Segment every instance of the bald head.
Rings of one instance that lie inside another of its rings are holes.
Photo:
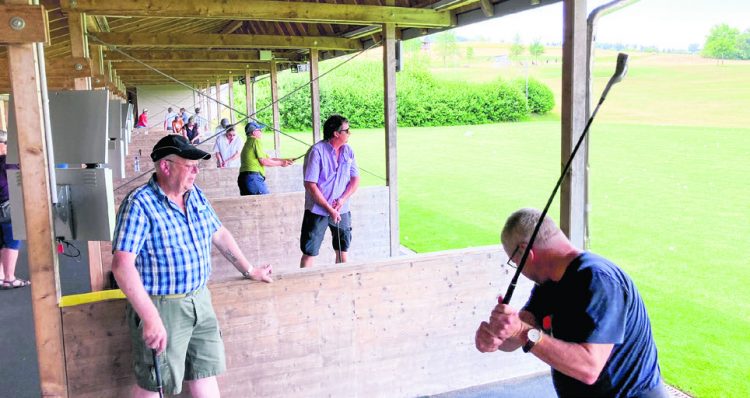
[[[524,208],[517,211],[510,215],[507,220],[501,234],[501,241],[506,248],[513,248],[523,243],[528,242],[541,215],[541,211],[530,208]],[[549,216],[545,216],[544,220],[537,235],[534,243],[534,247],[545,247],[550,241],[554,237],[562,233],[555,223]]]

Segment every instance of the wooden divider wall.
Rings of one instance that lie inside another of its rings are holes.
[[[289,192],[269,195],[236,197],[216,199],[211,202],[224,226],[233,234],[243,252],[252,264],[272,264],[277,275],[298,269],[301,252],[299,248],[299,239],[304,207],[304,192]],[[349,252],[350,258],[354,260],[386,258],[390,256],[388,226],[388,188],[381,186],[360,188],[350,200],[352,215],[352,245]],[[214,248],[212,252],[212,282],[232,280],[241,277],[234,267]],[[321,246],[320,254],[316,259],[317,264],[334,263],[335,257],[331,243],[331,233],[326,231],[326,236]],[[111,242],[102,243],[102,256],[105,269],[111,270]]]
[[[252,264],[273,264],[275,274],[284,274],[298,269],[301,252],[299,246],[300,232],[304,210],[304,192],[292,192],[269,195],[234,198],[217,199],[212,203],[221,221],[232,233],[245,254]],[[389,257],[388,187],[363,187],[351,198],[352,226],[352,243],[348,256],[354,261],[366,259],[375,260]],[[213,281],[223,281],[235,279],[240,276],[235,268],[214,248],[212,252],[213,271],[211,277]],[[315,264],[330,264],[335,262],[335,254],[332,248],[330,231],[327,231]]]
[[[507,287],[513,271],[502,267],[507,257],[499,246],[394,258],[373,262],[295,271],[281,277],[272,284],[238,281],[211,285],[213,300],[226,348],[228,371],[218,379],[224,397],[411,397],[438,393],[546,371],[548,367],[532,356],[517,352],[510,354],[481,354],[474,348],[474,333],[480,321],[487,319],[499,293]],[[130,368],[130,345],[124,320],[124,300],[62,308],[69,389],[72,397],[124,397],[133,380]],[[531,284],[523,278],[512,304],[519,308],[527,297]]]
[[[240,196],[237,181],[239,169],[235,168],[209,168],[200,170],[195,180],[195,185],[199,187],[210,200],[221,198],[232,198]],[[276,167],[266,168],[266,184],[272,194],[288,192],[304,192],[302,164],[296,164],[284,168]],[[116,191],[115,196],[115,206],[118,207],[122,200],[129,192],[148,181],[151,177],[151,172],[137,180],[129,183]],[[113,184],[117,187],[133,178],[133,176]],[[149,158],[148,168],[141,170],[144,172],[153,166]]]

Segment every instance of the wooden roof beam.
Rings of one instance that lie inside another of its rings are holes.
[[[388,6],[275,1],[256,0],[252,1],[242,0],[227,0],[211,2],[188,0],[135,0],[114,2],[110,0],[61,0],[61,8],[66,11],[83,12],[93,15],[175,18],[196,18],[238,20],[257,20],[308,23],[316,23],[362,25],[392,23],[402,27],[451,27],[455,25],[455,17],[448,11],[429,9]]]
[[[224,27],[222,29],[219,33],[222,34],[229,34],[234,32],[241,27],[244,22],[244,21],[239,20],[241,21],[232,21]]]
[[[89,37],[93,37],[89,44],[115,45],[122,48],[131,47],[193,48],[267,48],[271,49],[276,48],[298,49],[303,48],[314,48],[322,50],[359,50],[364,49],[360,41],[351,39],[327,37],[304,37],[269,35],[209,34],[151,33],[118,33],[90,32]]]
[[[269,60],[261,60],[258,50],[236,51],[219,51],[197,50],[174,50],[176,51],[162,50],[145,51],[137,50],[130,50],[125,52],[132,57],[129,57],[117,51],[105,51],[105,60],[114,62],[129,61],[133,61],[133,58],[149,63],[151,61],[218,61],[239,63],[260,62],[266,62]],[[273,51],[274,58],[279,59],[286,59],[296,61],[301,60],[299,52],[280,51]]]
[[[145,62],[148,66],[144,65],[141,63],[133,61],[124,61],[116,63],[116,67],[118,71],[133,70],[148,70],[149,66],[157,69],[184,70],[194,70],[198,69],[219,71],[238,70],[270,70],[271,65],[270,62],[236,63],[230,63],[219,61],[188,61],[184,62],[162,61],[153,61]]]
[[[0,4],[0,44],[25,44],[39,42],[50,44],[50,39],[48,27],[48,17],[44,7],[40,6],[12,4]]]

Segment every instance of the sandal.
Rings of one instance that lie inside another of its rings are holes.
[[[30,281],[17,278],[13,280],[3,280],[0,289],[6,290],[26,287],[30,285],[31,283]]]

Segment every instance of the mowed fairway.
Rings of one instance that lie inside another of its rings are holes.
[[[665,380],[697,397],[750,397],[750,254],[747,249],[750,215],[748,179],[750,163],[750,62],[721,65],[697,57],[633,54],[629,76],[612,91],[591,131],[591,225],[592,249],[621,265],[636,281],[650,312]],[[556,181],[561,166],[559,117],[551,116],[519,123],[431,128],[402,128],[398,129],[400,223],[402,244],[420,252],[496,244],[504,218],[518,207],[543,207]],[[382,130],[353,130],[350,140],[362,168],[384,177],[384,139]],[[559,64],[532,68],[530,73],[550,84],[559,99]],[[491,79],[490,72],[505,76],[516,72],[479,65],[481,72],[462,69],[449,71],[457,78]],[[595,97],[613,69],[615,54],[602,54],[597,64]],[[284,155],[291,156],[303,150],[302,146],[284,138]],[[364,173],[365,184],[384,184],[382,180]],[[559,208],[556,200],[550,215],[558,220]]]

